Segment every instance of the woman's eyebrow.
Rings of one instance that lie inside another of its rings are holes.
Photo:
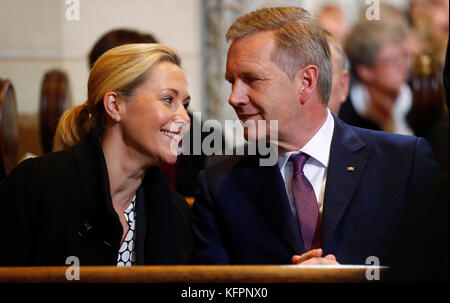
[[[166,90],[173,92],[177,97],[179,94],[178,90],[171,88],[165,88],[167,89],[163,89],[163,91]]]

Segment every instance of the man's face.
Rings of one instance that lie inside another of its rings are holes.
[[[288,76],[271,58],[275,44],[273,32],[259,32],[247,37],[235,40],[231,45],[228,54],[226,68],[226,79],[232,86],[232,91],[228,102],[235,110],[242,123],[248,121],[256,123],[256,130],[244,129],[244,135],[247,141],[258,138],[257,121],[266,120],[268,126],[270,120],[278,120],[278,139],[281,145],[283,140],[294,131],[294,122],[301,118],[298,114],[300,105],[299,88],[295,81],[291,80]],[[268,128],[265,133],[268,134]]]

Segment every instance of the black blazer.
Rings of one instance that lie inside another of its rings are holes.
[[[0,237],[2,241],[0,252],[0,266],[65,265],[67,256],[78,256],[81,265],[115,265],[123,230],[121,224],[112,204],[107,168],[100,142],[96,134],[92,131],[82,143],[66,150],[24,161],[0,184],[0,205],[3,217],[0,221]],[[190,226],[190,210],[184,198],[172,191],[158,167],[153,167],[147,171],[142,184],[138,190],[136,204],[136,264],[185,264],[189,262],[193,247]]]

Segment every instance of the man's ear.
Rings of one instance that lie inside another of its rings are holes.
[[[107,92],[103,97],[103,103],[105,110],[107,114],[112,120],[116,122],[120,122],[121,118],[120,112],[119,109],[119,99],[117,93],[113,92]]]
[[[308,65],[298,72],[297,77],[297,83],[299,84],[300,96],[300,100],[301,104],[306,103],[311,97],[315,93],[318,79],[318,68],[314,65]]]

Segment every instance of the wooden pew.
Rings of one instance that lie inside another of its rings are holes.
[[[57,124],[64,111],[70,107],[69,84],[67,75],[62,71],[54,69],[46,72],[42,81],[40,103],[40,126],[41,140],[44,153],[48,153],[52,151],[53,145],[53,140],[56,130]]]
[[[17,108],[15,92],[12,84],[8,79],[0,80],[0,179],[6,176],[17,165],[18,149],[18,127]]]
[[[74,282],[89,283],[304,283],[359,283],[372,282],[365,277],[369,270],[369,278],[375,269],[379,269],[381,279],[388,268],[383,267],[361,266],[311,266],[289,265],[194,265],[180,266],[139,266],[127,267],[105,266],[79,266],[79,280],[68,280],[65,272],[73,273],[72,268],[63,266],[51,267],[0,267],[0,283],[70,283]]]

